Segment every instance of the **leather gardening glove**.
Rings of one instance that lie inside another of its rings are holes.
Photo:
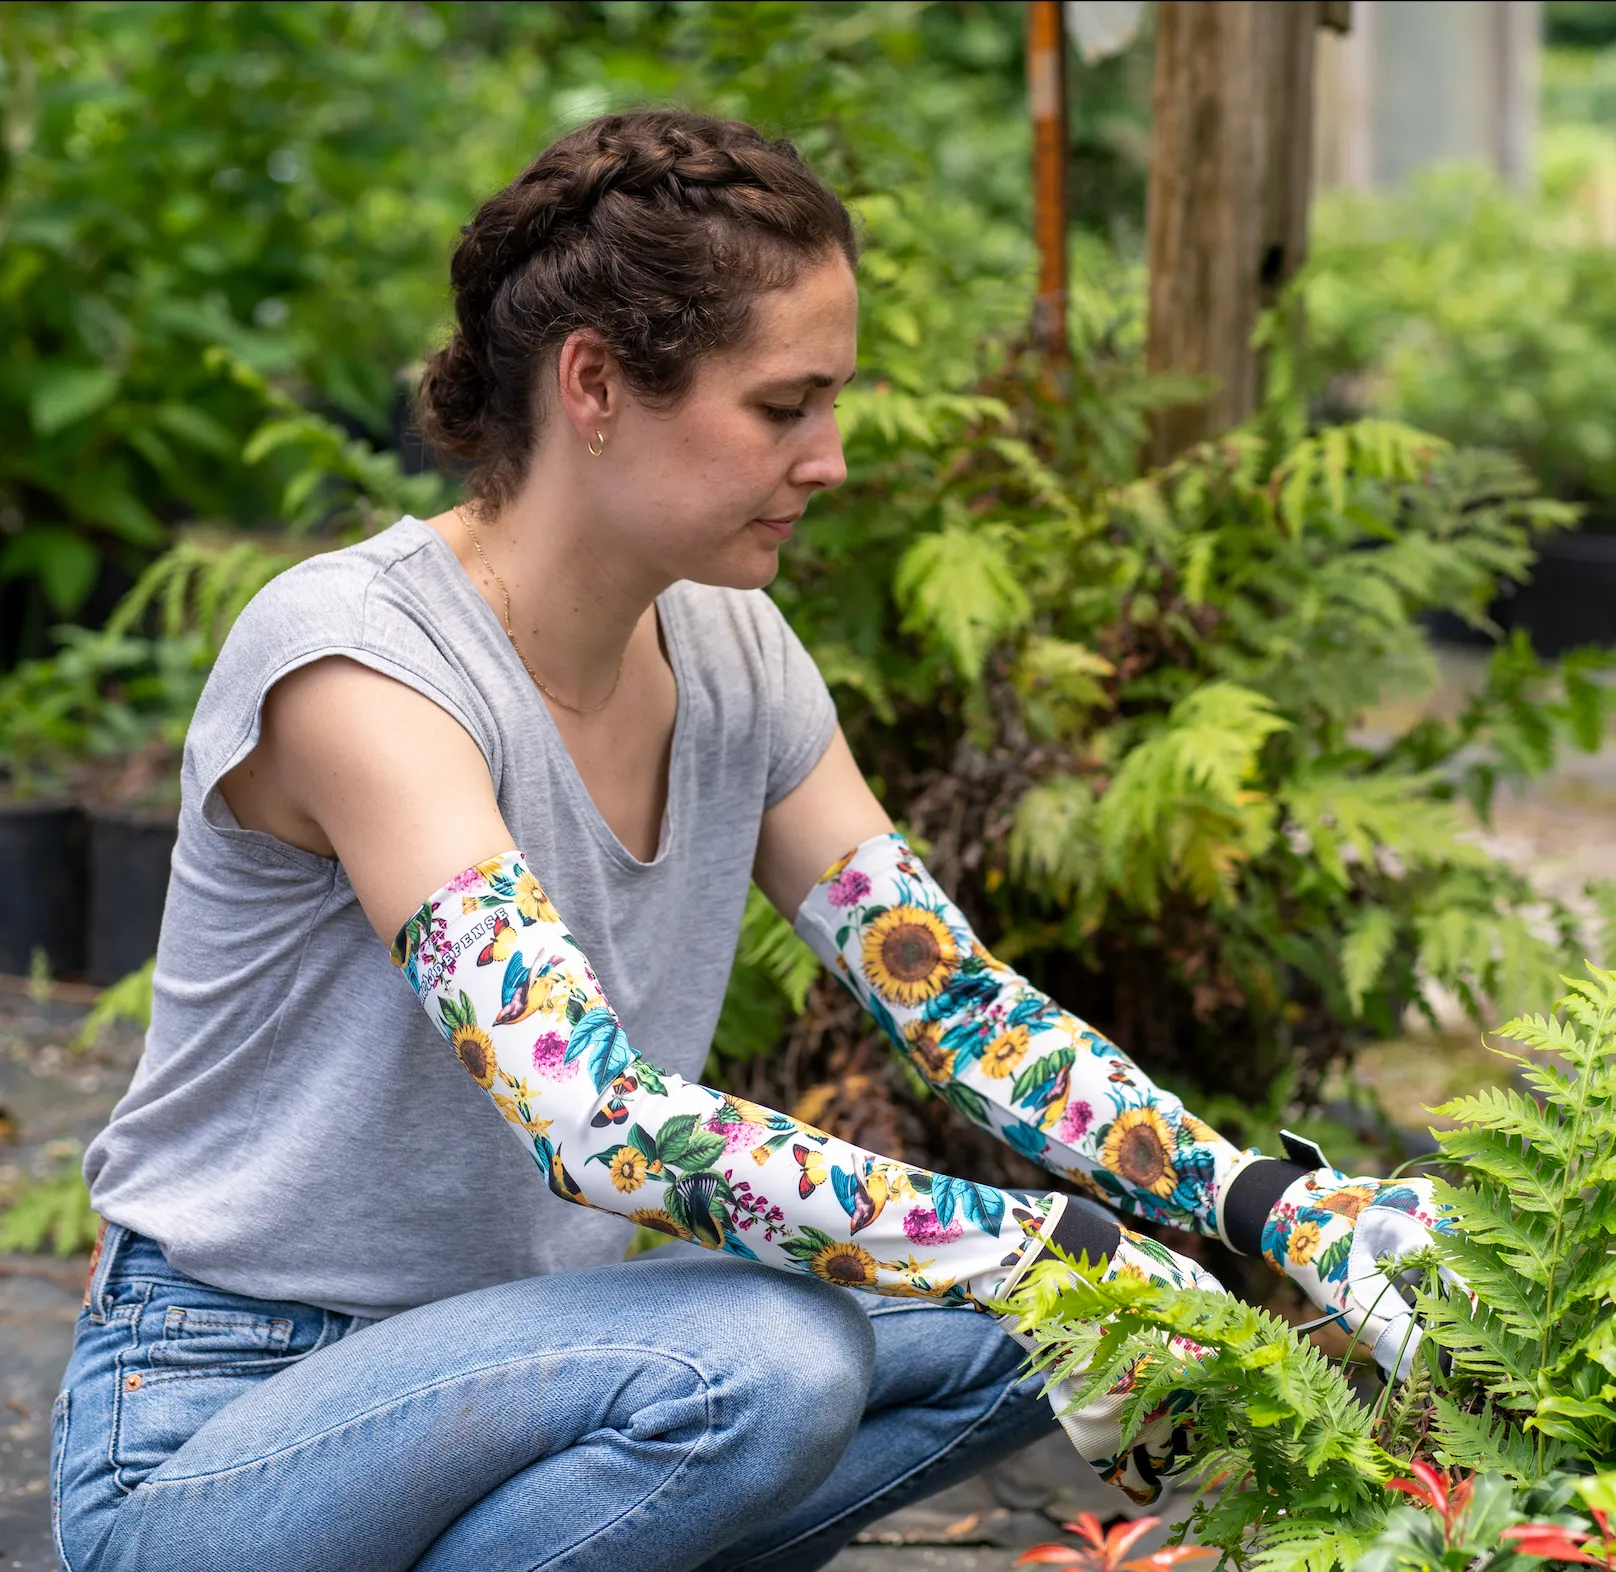
[[[1135,1502],[1150,1503],[1160,1496],[1164,1479],[1188,1463],[1194,1416],[1192,1395],[1185,1390],[1167,1393],[1125,1450],[1122,1443],[1121,1411],[1136,1382],[1138,1361],[1114,1386],[1079,1409],[1072,1406],[1074,1387],[1069,1381],[1049,1381],[1044,1391],[1065,1434],[1085,1461],[1108,1483],[1115,1484]],[[1003,1298],[1053,1242],[1073,1257],[1110,1258],[1102,1282],[1128,1273],[1159,1283],[1226,1293],[1221,1284],[1198,1264],[1069,1201],[1047,1224],[1043,1240],[1029,1252],[998,1293]],[[1031,1352],[1037,1346],[1032,1334],[1020,1331],[1017,1317],[1007,1315],[1000,1320],[1013,1340]],[[1167,1344],[1180,1357],[1199,1358],[1204,1351],[1189,1339],[1173,1336]]]
[[[1389,1180],[1349,1177],[1330,1165],[1314,1144],[1283,1131],[1289,1162],[1256,1158],[1231,1177],[1219,1213],[1220,1232],[1233,1249],[1262,1254],[1272,1266],[1298,1284],[1318,1308],[1329,1313],[1367,1349],[1388,1381],[1407,1378],[1422,1333],[1399,1285],[1376,1263],[1387,1255],[1402,1259],[1431,1243],[1434,1235],[1453,1233],[1455,1225],[1450,1209],[1435,1201],[1432,1181],[1424,1178]],[[1443,1280],[1463,1288],[1457,1276],[1444,1267]]]

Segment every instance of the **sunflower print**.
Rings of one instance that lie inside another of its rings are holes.
[[[1245,1155],[1144,1074],[1121,1049],[993,956],[899,834],[874,837],[837,862],[804,901],[795,926],[823,961],[840,974],[890,1039],[929,1083],[966,1116],[1032,1159],[1138,1216],[1216,1237],[1219,1185]],[[868,890],[855,906],[847,903],[854,873]]]
[[[1176,1143],[1174,1133],[1154,1107],[1147,1106],[1121,1111],[1112,1123],[1101,1148],[1101,1164],[1131,1186],[1159,1197],[1171,1196],[1179,1180],[1171,1156]]]
[[[492,1086],[497,1068],[494,1045],[489,1035],[474,1023],[458,1025],[451,1032],[449,1040],[452,1051],[479,1086],[487,1090]]]
[[[1297,1224],[1289,1236],[1288,1258],[1297,1265],[1307,1265],[1313,1260],[1321,1240],[1321,1230],[1317,1222],[1305,1221]]]
[[[519,912],[528,923],[554,923],[559,921],[558,914],[538,882],[529,871],[524,868],[516,878],[514,900]]]
[[[916,905],[900,905],[887,910],[870,923],[863,936],[862,955],[863,975],[881,998],[891,1005],[914,1007],[938,996],[959,965],[959,953],[952,933],[934,913]]]
[[[1355,1220],[1359,1215],[1376,1197],[1377,1186],[1358,1183],[1351,1183],[1343,1186],[1323,1196],[1314,1203],[1322,1210]]]
[[[808,1260],[812,1274],[824,1281],[845,1286],[865,1288],[873,1287],[877,1280],[875,1258],[859,1245],[847,1242],[833,1242],[817,1250]]]
[[[644,1153],[631,1146],[621,1146],[612,1153],[608,1165],[608,1172],[614,1188],[622,1193],[633,1193],[643,1186],[647,1175],[648,1161]]]
[[[515,852],[457,874],[402,930],[394,955],[453,1052],[521,1141],[552,1196],[573,1204],[610,1211],[664,1235],[852,1288],[982,1309],[1037,1233],[1053,1202],[918,1169],[836,1139],[811,1125],[735,1094],[722,1094],[666,1073],[637,1053],[538,880]],[[959,966],[962,952],[944,923],[926,909],[894,913],[873,941],[894,998],[935,999]],[[945,1073],[955,1052],[938,1027],[918,1033],[918,1049]],[[917,1262],[905,1219],[920,1211],[933,1218],[933,1248]],[[843,869],[843,896],[861,901],[868,882],[856,869]]]
[[[994,1038],[982,1052],[981,1066],[984,1074],[995,1079],[1002,1079],[1013,1074],[1027,1055],[1031,1035],[1026,1027],[1014,1027],[1003,1032]]]
[[[953,1074],[954,1052],[942,1046],[943,1028],[938,1023],[920,1020],[909,1023],[904,1032],[905,1047],[917,1070],[926,1081],[936,1084],[948,1081]]]
[[[695,1236],[663,1208],[640,1208],[628,1213],[628,1220],[639,1226],[667,1235],[671,1238],[692,1242]]]

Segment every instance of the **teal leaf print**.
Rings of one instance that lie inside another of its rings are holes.
[[[732,1230],[724,1229],[722,1248],[724,1252],[742,1259],[753,1261],[758,1261],[758,1256]]]
[[[648,1164],[657,1162],[659,1158],[658,1144],[655,1138],[637,1122],[628,1133],[628,1144],[632,1145],[646,1157]]]
[[[567,1064],[584,1057],[597,1092],[604,1092],[630,1065],[636,1057],[629,1045],[613,1012],[606,1006],[599,1006],[583,1014],[577,1023],[564,1055]]]
[[[1000,1192],[951,1176],[933,1174],[931,1197],[939,1222],[947,1228],[958,1209],[968,1221],[995,1237],[999,1235],[1005,1212],[1004,1198]]]
[[[877,1026],[890,1041],[901,1044],[904,1040],[902,1032],[884,1003],[877,997],[872,994],[865,1002],[865,1007]]]

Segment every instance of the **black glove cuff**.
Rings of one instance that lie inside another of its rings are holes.
[[[1270,1213],[1284,1191],[1314,1169],[1295,1162],[1278,1159],[1263,1159],[1250,1163],[1237,1174],[1224,1199],[1222,1216],[1225,1235],[1231,1247],[1241,1254],[1252,1256],[1261,1255],[1262,1234]]]
[[[1090,1263],[1114,1256],[1121,1239],[1121,1227],[1106,1214],[1081,1203],[1076,1198],[1069,1198],[1052,1228],[1043,1237],[1045,1242],[1057,1245],[1075,1260],[1086,1254]]]

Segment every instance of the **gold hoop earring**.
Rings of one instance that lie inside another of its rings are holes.
[[[605,435],[597,428],[593,441],[587,444],[587,449],[591,456],[599,457],[603,454],[605,443]]]

